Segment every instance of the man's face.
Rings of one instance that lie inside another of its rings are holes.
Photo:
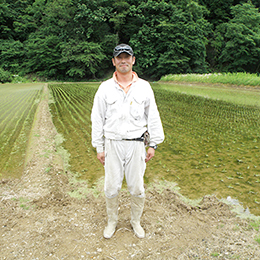
[[[128,71],[132,71],[132,66],[134,65],[135,61],[135,57],[130,55],[126,53],[122,53],[116,57],[115,56],[112,60],[113,64],[116,68],[117,71],[124,74],[130,72]]]

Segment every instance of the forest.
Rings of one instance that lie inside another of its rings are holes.
[[[208,73],[217,72],[235,72],[260,73],[260,5],[259,0],[159,0],[64,0],[0,0],[0,82],[8,81],[15,75],[25,76],[42,80],[58,80],[75,81],[105,79],[110,76],[113,69],[111,61],[113,48],[119,43],[127,43],[131,45],[135,53],[137,62],[134,69],[141,76],[150,80],[157,80],[168,74]]]

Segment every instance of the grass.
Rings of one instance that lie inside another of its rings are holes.
[[[258,74],[240,73],[211,73],[207,74],[172,74],[161,77],[161,81],[167,82],[171,81],[184,82],[192,82],[207,83],[214,84],[218,83],[225,84],[229,84],[239,86],[260,86],[260,78]]]
[[[259,231],[260,229],[260,220],[256,221],[258,220],[251,222],[249,223],[249,227],[253,228],[254,230]]]
[[[20,207],[24,209],[24,210],[28,210],[30,207],[26,204],[30,201],[28,199],[21,197],[19,198],[20,206]]]
[[[51,171],[52,167],[51,165],[49,168],[48,166],[45,170],[45,173],[49,173]]]
[[[30,200],[26,198],[22,197],[18,198],[20,199],[16,198],[12,198],[13,201],[18,201],[19,199],[19,205],[22,209],[27,210],[31,209],[30,208],[30,206],[28,205],[30,202]]]

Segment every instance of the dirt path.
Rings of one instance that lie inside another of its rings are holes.
[[[102,237],[103,229],[106,224],[106,212],[103,191],[103,180],[101,179],[95,190],[87,188],[85,183],[77,183],[71,180],[68,173],[62,173],[62,164],[56,154],[55,137],[57,133],[53,125],[48,107],[48,90],[45,86],[42,100],[40,103],[32,133],[27,161],[27,166],[21,180],[0,180],[0,259],[122,259],[251,259],[260,260],[260,245],[254,240],[259,234],[248,221],[237,218],[227,205],[219,201],[214,197],[205,197],[198,207],[188,205],[177,192],[174,184],[168,183],[156,183],[146,188],[146,203],[142,223],[146,231],[146,239],[138,239],[134,235],[129,222],[130,212],[130,201],[128,192],[124,189],[120,195],[119,223],[115,234],[109,241]],[[76,190],[84,197],[80,199],[73,198],[67,194]]]

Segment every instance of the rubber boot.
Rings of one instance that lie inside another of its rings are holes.
[[[108,239],[112,237],[116,229],[118,217],[118,196],[117,196],[113,198],[106,198],[106,205],[107,209],[108,223],[104,230],[104,234],[103,232],[104,237]]]
[[[134,231],[135,235],[139,238],[144,238],[145,236],[145,232],[143,228],[141,227],[140,223],[140,219],[142,215],[143,211],[145,198],[142,198],[131,196],[131,220],[130,222]]]

